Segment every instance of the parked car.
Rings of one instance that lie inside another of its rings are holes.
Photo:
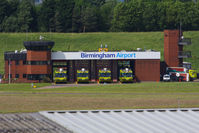
[[[171,79],[170,75],[169,74],[165,74],[163,77],[163,81],[170,81]]]

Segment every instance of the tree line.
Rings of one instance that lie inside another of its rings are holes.
[[[34,0],[0,0],[0,32],[79,32],[96,32],[121,31],[125,32],[138,31],[159,31],[165,29],[175,29],[181,26],[183,30],[199,30],[199,2],[190,0],[124,0],[124,3],[117,0],[43,0],[42,4],[36,5],[34,4]]]

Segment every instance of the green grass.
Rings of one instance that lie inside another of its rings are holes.
[[[98,50],[101,44],[108,44],[108,48],[111,50],[135,50],[138,48],[153,49],[161,52],[161,60],[163,60],[163,55],[164,39],[163,32],[122,32],[118,33],[0,33],[0,73],[4,73],[4,52],[6,51],[10,51],[19,50],[23,48],[24,48],[23,43],[23,41],[38,40],[40,35],[44,36],[46,40],[51,40],[55,42],[55,45],[53,49],[55,51],[89,51]],[[186,45],[185,50],[189,50],[193,52],[192,53],[193,58],[187,60],[185,61],[189,61],[193,64],[193,68],[196,69],[199,73],[199,49],[198,45],[199,39],[199,31],[190,31],[188,32],[184,32],[184,36],[192,39],[192,44],[191,46],[187,46]]]
[[[42,87],[52,85],[49,83],[35,83],[34,85],[38,86],[36,87],[38,88],[32,88],[30,83],[12,84],[0,84],[0,93],[3,92],[30,92],[30,93],[34,92],[57,93],[103,93],[101,94],[110,93],[145,93],[149,94],[158,93],[199,93],[199,82],[174,82],[166,83],[162,82],[158,83],[152,82],[147,83],[142,82],[144,83],[123,84],[98,84],[89,86],[81,86],[67,87],[53,88],[53,87],[49,89],[42,89]]]
[[[148,108],[170,108],[199,107],[199,82],[165,83],[151,83],[145,83],[123,84],[104,84],[88,86],[79,86],[73,87],[55,88],[45,89],[39,88],[33,89],[30,84],[0,84],[0,113],[23,112],[35,112],[43,110],[83,110],[88,109],[92,110],[97,109],[125,109]],[[45,86],[50,84],[34,84],[40,87]]]

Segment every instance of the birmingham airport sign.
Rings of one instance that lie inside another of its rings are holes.
[[[51,59],[54,60],[106,60],[123,59],[160,59],[160,52],[153,52],[149,51],[151,52],[52,52]]]

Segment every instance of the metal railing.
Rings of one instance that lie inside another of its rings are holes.
[[[181,58],[186,58],[193,57],[191,55],[191,51],[181,51],[178,53],[178,57]]]
[[[178,43],[180,45],[191,45],[191,38],[182,38],[184,39],[180,39]]]

